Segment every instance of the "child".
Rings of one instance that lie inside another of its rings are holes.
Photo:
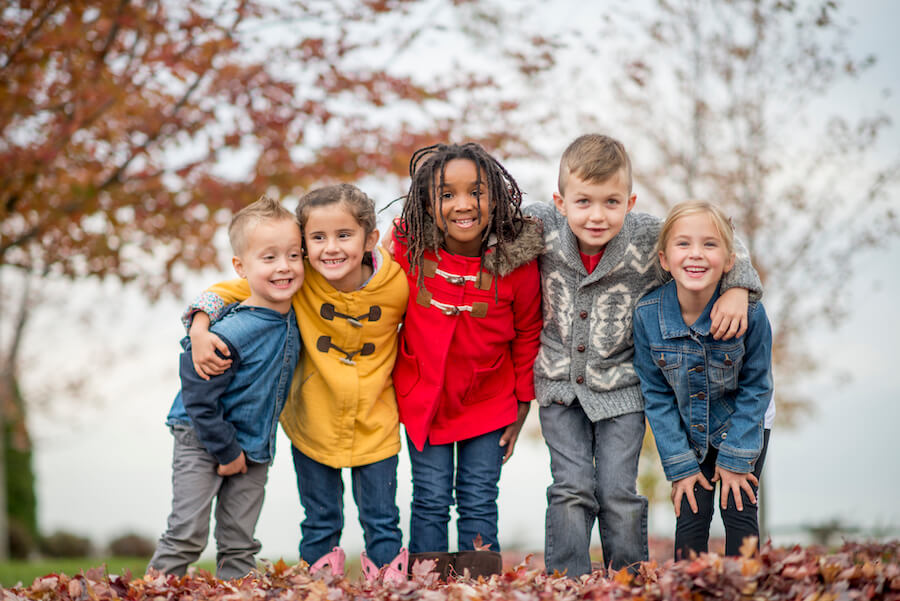
[[[647,500],[636,492],[638,461],[645,430],[641,389],[632,364],[633,350],[631,316],[638,299],[661,283],[654,271],[658,218],[631,212],[637,198],[632,192],[631,163],[621,143],[606,136],[588,133],[572,142],[561,157],[558,190],[553,196],[556,210],[545,204],[533,204],[525,210],[543,220],[546,249],[539,262],[542,276],[544,326],[534,372],[542,432],[549,449],[553,482],[547,492],[545,562],[548,572],[560,571],[574,578],[591,571],[590,536],[595,519],[599,524],[604,564],[614,569],[636,570],[638,562],[647,560]],[[741,332],[741,321],[746,319],[747,289],[760,291],[759,279],[746,257],[741,257],[725,280],[727,290],[713,310],[713,334],[727,339]]]
[[[300,349],[300,340],[290,299],[301,286],[304,275],[300,231],[294,216],[274,200],[264,197],[235,214],[229,228],[234,268],[250,290],[244,302],[223,308],[222,316],[212,329],[233,358],[230,366],[222,375],[201,380],[192,369],[190,341],[186,338],[180,360],[181,388],[166,419],[174,437],[172,513],[148,567],[182,576],[189,565],[198,559],[208,539],[211,504],[216,499],[217,576],[222,579],[240,578],[256,567],[254,555],[261,549],[253,534],[262,506],[269,465],[274,455],[277,422],[286,398]]]
[[[717,341],[711,335],[711,308],[719,296],[719,283],[734,264],[733,235],[729,220],[718,207],[702,202],[686,202],[673,207],[662,227],[657,247],[660,264],[674,279],[640,300],[634,314],[635,366],[646,403],[646,411],[667,479],[672,481],[672,496],[676,513],[675,558],[688,558],[690,551],[706,553],[714,503],[714,482],[721,482],[721,514],[726,530],[726,555],[739,555],[742,542],[746,536],[758,537],[756,494],[769,436],[764,420],[772,398],[771,356],[772,340],[771,329],[762,303],[751,303],[748,310],[748,325],[745,335],[729,342]]]
[[[469,551],[479,545],[499,552],[497,494],[502,463],[511,456],[518,433],[534,397],[532,368],[541,327],[539,275],[535,259],[543,248],[538,224],[521,216],[521,193],[515,181],[503,167],[478,144],[437,145],[417,150],[410,162],[411,185],[400,217],[394,225],[393,254],[408,276],[410,295],[394,375],[401,420],[406,427],[413,480],[410,550],[424,556],[447,555],[449,507],[456,502],[459,550]],[[499,553],[492,556],[463,553],[455,556],[457,573],[468,567],[475,573],[499,572]]]
[[[398,511],[395,500],[397,457],[400,448],[398,412],[391,375],[397,351],[397,332],[408,298],[408,286],[399,265],[379,249],[374,204],[361,190],[347,183],[316,189],[301,198],[297,207],[307,258],[307,279],[293,301],[305,349],[281,422],[291,442],[298,489],[305,516],[299,554],[315,570],[328,565],[334,574],[342,574],[344,554],[338,547],[343,526],[343,483],[340,469],[350,466],[353,491],[364,533],[366,551],[362,560],[368,576],[377,577],[377,566],[391,564],[385,574],[393,578],[406,571]],[[199,367],[210,374],[221,366],[212,342],[203,334],[206,318],[194,319],[191,334]],[[248,294],[241,282],[228,282],[212,287],[197,305],[214,317],[221,303]]]

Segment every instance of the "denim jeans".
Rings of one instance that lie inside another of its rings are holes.
[[[213,501],[215,500],[216,577],[225,580],[243,577],[256,567],[256,556],[262,545],[253,535],[262,507],[269,465],[249,462],[247,473],[224,477],[217,475],[216,470],[219,464],[200,441],[192,427],[177,424],[170,427],[174,440],[172,484],[173,488],[172,510],[167,521],[167,529],[160,539],[148,566],[170,574],[183,576],[189,565],[197,561],[207,544]]]
[[[675,560],[689,557],[691,550],[699,553],[708,551],[708,544],[710,525],[717,504],[715,490],[710,491],[698,485],[694,485],[694,491],[699,513],[693,514],[686,496],[682,499],[680,516],[676,521],[675,546]],[[756,536],[758,545],[759,530],[758,523],[758,505],[750,502],[745,492],[741,491],[743,510],[737,511],[733,496],[729,495],[726,509],[720,511],[725,529],[725,554],[731,556],[739,556],[741,546],[745,537]],[[709,481],[714,475],[718,453],[715,448],[710,447],[699,469]],[[762,450],[756,462],[753,473],[759,479],[763,466],[771,430],[765,429]],[[758,487],[751,485],[756,496]],[[721,485],[713,485],[719,489],[721,496]]]
[[[626,566],[635,571],[639,562],[648,560],[647,523],[647,500],[636,492],[638,461],[645,430],[644,414],[636,412],[592,423],[576,400],[572,405],[553,404],[539,409],[543,436],[550,451],[552,482],[547,491],[548,508],[546,513],[545,562],[548,573],[566,571],[567,577],[576,578],[591,571],[589,547],[593,524],[598,520],[604,564],[616,570]]]
[[[486,434],[444,445],[432,445],[426,442],[421,453],[408,439],[408,446],[412,470],[413,492],[410,527],[410,553],[447,552],[449,547],[448,530],[451,505],[456,504],[458,541],[458,550],[474,550],[473,542],[479,534],[483,545],[490,544],[490,550],[499,552],[498,531],[498,485],[505,448],[498,445],[504,428]]]
[[[300,500],[305,512],[305,518],[301,524],[300,557],[311,564],[339,545],[344,522],[343,511],[344,486],[341,469],[324,465],[313,460],[292,445],[292,452]],[[377,462],[350,468],[353,497],[358,509],[360,523],[363,529],[366,554],[378,566],[389,563],[399,553],[402,543],[402,535],[399,525],[399,512],[396,501],[398,455]]]

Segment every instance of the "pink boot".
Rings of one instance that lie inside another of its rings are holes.
[[[345,553],[340,547],[334,547],[331,552],[324,555],[315,562],[309,569],[310,574],[314,574],[327,566],[330,570],[332,576],[339,577],[344,575]]]
[[[364,575],[367,582],[371,582],[376,581],[380,575],[383,582],[391,582],[396,584],[407,581],[408,556],[409,556],[407,548],[402,548],[396,557],[388,564],[380,570],[368,557],[364,550],[361,554],[361,564]]]

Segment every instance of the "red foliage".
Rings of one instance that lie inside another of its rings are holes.
[[[818,600],[858,599],[900,601],[900,541],[884,544],[848,544],[835,553],[824,554],[813,548],[766,548],[736,559],[708,553],[686,561],[643,564],[635,576],[624,570],[606,575],[599,570],[576,581],[557,575],[549,576],[526,561],[488,579],[452,578],[444,584],[420,565],[408,581],[399,584],[355,582],[323,575],[310,576],[305,565],[289,566],[281,561],[245,578],[221,582],[202,570],[182,578],[151,572],[141,578],[108,576],[96,570],[73,577],[54,573],[38,579],[28,588],[2,589],[2,600],[80,601],[88,598],[95,601],[130,601],[216,599],[220,601],[284,600],[345,601],[369,599],[390,600],[457,601],[468,600],[565,601],[629,599],[648,601],[712,599]]]

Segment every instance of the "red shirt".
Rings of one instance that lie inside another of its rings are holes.
[[[598,253],[594,255],[588,255],[580,251],[579,252],[582,262],[586,269],[589,275],[594,270],[599,263],[604,253],[605,247],[600,249]]]
[[[533,364],[540,345],[539,338],[542,325],[540,280],[537,261],[533,260],[520,266],[503,278],[485,272],[480,290],[477,280],[480,258],[455,255],[444,251],[424,253],[427,262],[422,289],[417,286],[417,274],[410,274],[405,244],[394,236],[394,256],[406,273],[410,288],[409,304],[400,334],[399,350],[393,376],[401,421],[416,448],[421,450],[426,440],[432,444],[446,444],[484,434],[509,425],[517,419],[518,401],[527,402],[534,399]]]

